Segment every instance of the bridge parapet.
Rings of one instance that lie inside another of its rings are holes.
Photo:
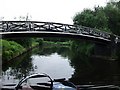
[[[111,39],[111,33],[106,32],[98,30],[98,29],[88,27],[77,25],[72,25],[59,23],[47,22],[30,21],[29,21],[0,21],[0,32],[4,33],[5,32],[19,32],[28,31],[26,32],[31,31],[47,31],[56,32],[71,33],[83,35],[87,35],[97,37],[104,39],[112,40]],[[119,40],[115,39],[116,40],[118,41],[116,42],[120,41],[120,37],[117,39]],[[115,36],[116,38],[118,37],[116,36]]]

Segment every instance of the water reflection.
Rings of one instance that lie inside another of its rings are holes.
[[[115,84],[120,85],[120,71],[119,73],[120,65],[118,62],[119,61],[112,61],[99,59],[95,58],[91,58],[87,59],[87,57],[83,59],[79,58],[78,58],[76,62],[75,58],[73,61],[72,59],[72,66],[74,66],[75,70],[75,72],[71,79],[70,80],[76,84]]]
[[[72,72],[73,74],[74,69],[70,66],[67,58],[64,58],[57,54],[58,53],[54,53],[49,56],[44,56],[32,55],[33,61],[32,62],[37,68],[35,72],[38,73],[38,72],[41,73],[46,73],[52,77],[53,78],[68,78],[66,79],[71,78]]]
[[[69,49],[70,48],[62,47],[59,48],[55,47],[45,47],[43,48],[39,47],[35,49],[34,49],[31,51],[25,54],[24,55],[17,58],[8,62],[3,63],[3,79],[4,83],[6,83],[10,82],[14,83],[18,82],[21,78],[34,73],[45,73],[49,74],[52,78],[71,78],[72,74],[73,74],[74,70],[71,66],[69,62],[70,62],[67,57],[66,51],[67,53]],[[61,52],[65,51],[64,52],[64,53]]]
[[[47,47],[39,47],[33,50],[28,52],[28,53],[23,55],[16,59],[11,61],[12,62],[3,63],[3,76],[4,81],[9,82],[7,81],[14,82],[18,82],[18,80],[24,76],[34,73],[45,73],[49,74],[52,78],[66,78],[76,84],[120,84],[120,62],[118,61],[114,61],[106,60],[95,58],[91,58],[91,57],[84,54],[80,54],[77,50],[73,50],[69,47],[49,47],[45,46]],[[9,81],[12,80],[13,77],[13,81]]]
[[[3,71],[3,78],[2,78],[5,83],[8,82],[6,83],[10,82],[8,83],[13,82],[17,82],[19,81],[15,79],[21,79],[21,78],[26,76],[30,74],[31,71],[34,71],[34,68],[31,61],[32,61],[32,58],[29,56],[31,56],[31,52],[30,52],[26,54],[24,54],[24,55],[17,58],[8,62],[3,63],[3,69],[2,67]]]

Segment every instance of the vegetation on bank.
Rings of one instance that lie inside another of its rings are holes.
[[[25,51],[25,48],[19,44],[14,41],[10,41],[4,40],[1,39],[1,44],[2,42],[1,46],[2,44],[2,59],[3,61],[6,60],[4,61],[9,60],[21,54],[22,54],[23,51]]]
[[[59,42],[61,41],[57,42],[59,41],[53,41],[56,39],[53,40],[49,39],[45,40],[41,38],[26,38],[24,39],[6,39],[8,40],[1,39],[2,54],[2,59],[3,61],[7,61],[15,57],[20,55],[24,52],[26,52],[26,51],[31,49],[37,46],[41,45],[45,44],[43,45],[52,46],[70,46],[70,41],[65,41],[67,42],[63,41]]]
[[[44,45],[48,45],[51,46],[49,45],[54,46],[70,46],[71,45],[71,41],[61,42],[48,41],[43,41]]]
[[[1,39],[1,44],[0,45],[2,46],[0,46],[2,50],[2,58],[3,62],[6,61],[11,60],[11,59],[16,57],[20,55],[28,50],[33,48],[34,47],[42,44],[42,40],[41,39],[27,38],[25,39],[8,39],[4,40],[6,39]]]
[[[92,53],[94,46],[94,44],[92,43],[87,42],[83,41],[82,42],[78,41],[72,41],[71,47],[72,51],[78,53],[79,56],[83,55],[90,56]]]

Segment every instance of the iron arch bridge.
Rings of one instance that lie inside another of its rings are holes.
[[[59,23],[47,22],[31,21],[0,21],[0,34],[1,34],[3,38],[16,37],[33,37],[31,36],[40,37],[45,37],[49,36],[58,37],[68,37],[77,38],[75,37],[88,40],[92,40],[102,42],[111,42],[112,40],[116,43],[120,42],[120,37],[116,35],[113,35],[113,34],[98,30],[98,29],[88,27],[77,25],[72,25]]]

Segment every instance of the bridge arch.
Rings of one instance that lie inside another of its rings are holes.
[[[100,45],[100,44],[103,45],[103,44],[110,47],[112,53],[113,52],[111,55],[111,57],[113,53],[116,52],[117,46],[120,46],[120,37],[116,35],[102,31],[99,30],[94,28],[91,28],[83,26],[73,25],[57,23],[50,22],[46,22],[30,21],[0,21],[0,34],[1,38],[17,38],[34,37],[49,37],[68,38],[81,39],[79,40],[91,41],[96,43]],[[101,49],[103,49],[102,47]]]
[[[111,40],[113,40],[113,41],[117,43],[119,40],[120,42],[120,37],[111,34],[103,31],[101,31],[97,29],[83,26],[73,25],[59,23],[47,22],[31,21],[0,21],[0,33],[2,36],[2,38],[7,38],[24,37],[59,37],[74,38],[88,40],[97,42],[101,42],[106,43],[111,42]],[[112,39],[111,38],[111,36],[115,36],[114,37],[114,38],[112,37]]]

